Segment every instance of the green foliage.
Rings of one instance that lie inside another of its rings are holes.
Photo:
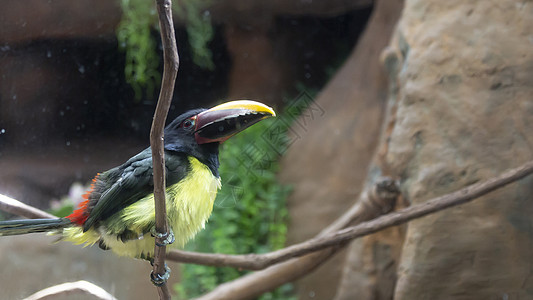
[[[204,69],[213,70],[215,66],[212,59],[212,54],[207,44],[213,39],[214,32],[209,11],[204,9],[210,5],[212,0],[181,0],[175,2],[174,8],[178,16],[186,22],[186,28],[192,55],[193,62]]]
[[[124,72],[126,81],[133,88],[137,102],[143,97],[143,91],[146,91],[145,95],[151,97],[160,84],[161,76],[158,70],[160,58],[157,49],[157,38],[152,34],[152,30],[158,28],[157,12],[153,1],[139,0],[120,0],[123,13],[122,18],[117,29],[117,37],[120,49],[125,53],[126,59]],[[205,10],[210,0],[181,0],[179,3],[175,1],[174,9],[178,16],[186,22],[186,28],[194,63],[203,68],[211,70],[215,67],[212,58],[212,54],[208,46],[214,35],[214,31],[209,12]]]
[[[48,212],[53,215],[59,218],[62,218],[67,216],[71,214],[73,211],[75,207],[74,203],[71,201],[62,201],[58,207],[54,207],[49,209]]]
[[[159,86],[161,79],[158,69],[159,65],[159,57],[156,49],[157,43],[150,31],[157,25],[157,16],[153,1],[139,0],[121,0],[123,15],[117,30],[117,37],[119,44],[119,48],[125,52],[126,59],[125,66],[125,79],[130,84],[134,91],[136,100],[140,100],[143,94],[143,90],[146,89],[146,95],[149,97],[154,94],[154,90]]]
[[[84,185],[75,181],[70,187],[67,195],[65,195],[58,200],[52,200],[49,207],[48,212],[60,218],[65,217],[72,213],[79,203],[86,200],[82,197],[90,187],[89,185]]]
[[[221,165],[220,169],[223,185],[217,197],[213,213],[205,230],[199,233],[195,240],[187,246],[188,250],[203,252],[232,254],[263,253],[284,247],[287,228],[288,211],[286,207],[286,201],[290,188],[278,182],[276,176],[279,166],[278,161],[279,155],[285,151],[288,141],[286,133],[290,122],[281,117],[263,121],[253,126],[225,143],[220,155]],[[177,287],[180,298],[187,299],[213,289],[219,284],[236,278],[246,273],[232,268],[218,268],[194,265],[182,265],[182,281]],[[273,292],[264,295],[259,299],[290,299],[291,285],[286,285]]]

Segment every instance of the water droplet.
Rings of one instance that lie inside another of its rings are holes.
[[[85,67],[82,65],[81,64],[78,68],[78,71],[82,74],[86,73],[85,72]]]
[[[3,134],[7,131],[5,129],[1,129],[0,132],[0,134]]]
[[[64,116],[64,114],[65,114],[63,110],[62,110],[59,112],[60,116]]]
[[[17,95],[15,93],[12,97],[13,100],[16,100],[17,99]]]
[[[70,144],[70,141],[67,141],[66,144],[66,146],[70,146],[71,142]]]
[[[46,54],[47,58],[51,58],[52,56],[52,54],[50,50],[48,50]]]

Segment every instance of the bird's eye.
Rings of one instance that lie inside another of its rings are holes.
[[[181,127],[185,129],[190,129],[194,127],[195,123],[195,119],[194,117],[186,119],[182,122]]]

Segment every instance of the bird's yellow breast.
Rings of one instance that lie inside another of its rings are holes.
[[[203,228],[212,211],[214,202],[217,192],[221,185],[220,178],[214,176],[207,166],[193,157],[189,157],[190,169],[186,177],[166,189],[166,206],[169,225],[173,231],[176,239],[170,247],[183,247],[186,242],[195,236],[197,232]],[[64,230],[64,240],[68,240],[78,244],[85,244],[90,245],[96,243],[101,238],[108,247],[119,255],[137,257],[142,254],[146,256],[153,252],[154,246],[154,238],[149,234],[143,234],[147,228],[153,227],[155,218],[154,195],[150,194],[122,210],[117,217],[110,217],[103,226],[83,233],[81,227],[71,227]],[[139,234],[139,239],[123,242],[113,234],[123,229],[126,223],[129,230]]]

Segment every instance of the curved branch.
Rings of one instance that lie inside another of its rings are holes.
[[[329,240],[330,234],[339,229],[346,226],[354,221],[358,223],[371,219],[381,214],[386,213],[392,210],[399,194],[399,190],[396,182],[389,178],[380,178],[378,182],[369,188],[369,192],[364,192],[357,203],[351,210],[326,230],[315,238],[289,247],[268,253],[262,254],[229,255],[223,254],[211,254],[174,250],[167,252],[167,259],[172,261],[222,267],[223,266],[251,270],[260,270],[289,259],[302,256],[318,250],[307,250],[310,248],[320,247],[320,249],[327,248],[320,246],[320,239]]]
[[[302,254],[314,251],[318,252],[271,267],[265,270],[247,275],[230,282],[221,285],[197,299],[249,299],[276,288],[281,285],[305,275],[333,254],[341,247],[346,245],[348,241],[397,225],[455,206],[466,203],[527,176],[533,173],[533,160],[519,167],[505,172],[500,175],[480,183],[473,184],[457,191],[427,201],[377,218],[370,221],[329,234],[324,232],[315,238],[300,244],[294,245],[276,252],[281,253],[276,255],[286,255],[287,251],[293,254]],[[359,201],[355,206],[357,211],[365,211],[363,202]],[[348,215],[345,219],[349,219]]]
[[[58,218],[53,215],[41,210],[23,203],[19,201],[4,195],[0,194],[0,210],[16,215],[24,217],[31,219],[46,218]]]
[[[339,245],[322,250],[275,265],[261,271],[249,274],[227,283],[222,284],[209,293],[202,296],[198,299],[251,299],[276,288],[288,282],[293,281],[308,274],[325,262],[345,246],[345,244]],[[388,188],[384,189],[384,193],[380,193],[381,188],[390,186],[395,188],[395,182],[390,179],[384,179],[373,185],[367,184],[365,190],[360,195],[358,200],[354,206],[350,209],[339,219],[340,221],[336,221],[316,236],[319,237],[326,236],[335,232],[345,226],[355,223],[360,223],[388,212],[393,209],[397,194],[388,192]]]
[[[363,193],[358,201],[346,214],[342,216],[315,238],[274,252],[263,254],[230,255],[220,254],[211,254],[174,250],[167,253],[168,260],[179,262],[221,267],[231,267],[252,270],[260,270],[266,268],[282,261],[301,256],[349,240],[376,232],[385,228],[401,224],[447,208],[468,202],[529,175],[533,172],[533,160],[522,166],[508,171],[484,182],[474,184],[452,193],[439,197],[430,200],[361,224],[357,226],[349,227],[343,230],[338,230],[350,223],[359,222],[379,213],[380,211],[384,213],[392,208],[392,199],[397,196],[390,179],[381,180],[372,188],[370,193]],[[57,218],[52,215],[11,198],[0,194],[0,210],[31,218]]]
[[[72,298],[73,295],[79,294],[83,294],[90,295],[96,299],[103,300],[116,300],[116,298],[112,295],[100,287],[94,284],[83,280],[73,282],[69,282],[53,286],[42,290],[35,293],[24,299],[25,300],[40,300],[56,298],[62,296],[69,296]]]
[[[171,0],[156,0],[163,50],[164,66],[163,75],[160,93],[155,112],[150,135],[150,141],[152,152],[154,187],[155,215],[155,226],[156,232],[162,236],[168,235],[168,229],[166,213],[165,188],[164,138],[164,126],[171,103],[174,90],[174,86],[179,66],[179,61],[172,17],[172,5]],[[166,273],[165,262],[166,246],[159,246],[156,244],[163,244],[164,237],[155,237],[153,264],[153,274],[158,274],[162,275]],[[158,288],[160,299],[170,299],[170,293],[166,283]]]

